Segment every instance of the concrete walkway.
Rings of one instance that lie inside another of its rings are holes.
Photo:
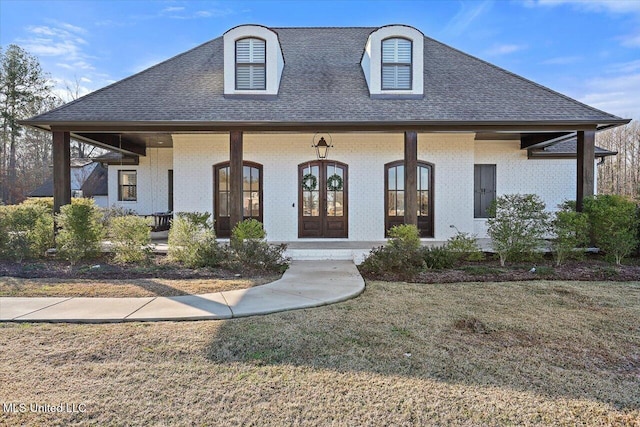
[[[326,305],[350,299],[364,292],[364,281],[352,261],[294,261],[280,280],[264,285],[247,289],[197,295],[170,297],[100,298],[73,297],[69,298],[13,297],[0,297],[0,321],[27,322],[78,322],[97,323],[135,321],[227,319]]]

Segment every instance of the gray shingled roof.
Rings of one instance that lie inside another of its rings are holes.
[[[176,122],[297,123],[389,123],[398,121],[422,123],[433,122],[558,122],[575,121],[598,124],[615,123],[622,119],[586,105],[426,37],[424,41],[424,81],[425,93],[423,99],[371,99],[360,63],[368,35],[378,28],[273,28],[279,37],[286,65],[283,72],[279,94],[275,100],[227,99],[223,96],[223,38],[219,37],[151,68],[28,121],[31,125],[46,125],[64,122]]]

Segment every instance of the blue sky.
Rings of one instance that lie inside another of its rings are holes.
[[[78,81],[82,94],[95,90],[221,35],[229,28],[243,23],[256,23],[268,26],[378,26],[393,23],[413,25],[426,35],[603,110],[628,118],[640,118],[640,0],[571,0],[395,1],[141,1],[127,0],[81,1],[0,0],[0,45],[18,44],[39,58],[44,70],[50,73],[61,93],[66,85],[73,86]]]

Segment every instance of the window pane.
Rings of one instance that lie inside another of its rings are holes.
[[[247,63],[251,62],[251,39],[244,39],[236,41],[236,63]]]
[[[254,191],[258,191],[260,190],[259,186],[260,174],[259,169],[255,168],[251,168],[252,181],[251,182],[251,190]]]
[[[411,89],[411,70],[409,66],[395,66],[396,78],[396,89]]]
[[[382,69],[382,89],[396,89],[396,76],[395,72],[396,66],[392,65],[384,65]]]
[[[396,192],[394,191],[389,191],[388,194],[388,208],[387,206],[389,216],[397,216],[396,205]]]
[[[411,41],[404,39],[396,39],[397,43],[397,54],[396,58],[394,62],[410,64],[411,62]]]
[[[228,175],[229,169],[230,168],[226,167],[224,168],[220,168],[218,174],[218,190],[223,191],[229,190],[228,189]]]
[[[344,192],[342,191],[338,191],[335,195],[335,216],[339,217],[344,216]]]
[[[399,165],[401,166],[397,166],[397,170],[396,175],[397,176],[396,181],[396,185],[398,190],[404,190],[404,165]]]
[[[404,216],[404,191],[398,191],[396,194],[396,215],[399,216]]]
[[[388,190],[395,190],[396,188],[396,167],[390,167],[388,170]]]
[[[251,199],[251,193],[244,190],[243,195],[243,218],[247,218],[251,217],[251,210],[252,206]]]
[[[243,170],[243,190],[246,191],[250,191],[251,187],[251,174],[250,167],[244,165]]]
[[[411,64],[411,41],[399,38],[394,38],[392,39],[387,39],[382,42],[382,59],[383,63],[400,63]]]
[[[428,191],[419,191],[418,194],[418,215],[421,216],[428,216],[429,212],[428,205]]]
[[[219,192],[218,194],[219,212],[219,216],[224,217],[230,216],[229,215],[228,205],[228,201],[229,193],[225,192]]]
[[[251,89],[265,89],[265,65],[251,65]]]
[[[419,172],[419,184],[418,190],[428,190],[429,188],[429,172],[428,168],[424,167],[420,167],[418,168]]]

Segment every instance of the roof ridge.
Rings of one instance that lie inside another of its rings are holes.
[[[476,60],[493,68],[508,74],[533,85],[548,92],[561,97],[567,100],[598,113],[604,114],[614,119],[625,120],[620,117],[596,108],[577,100],[557,91],[520,75],[475,56],[440,41],[427,36],[423,36],[427,39],[464,55],[472,59]]]
[[[291,27],[266,27],[273,29],[362,29],[381,28],[378,26],[312,26],[308,27],[298,26],[293,26]]]

